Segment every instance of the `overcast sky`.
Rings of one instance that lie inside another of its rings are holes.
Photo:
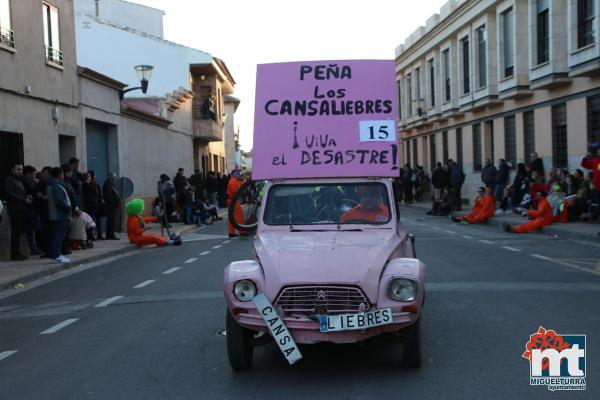
[[[357,59],[393,59],[395,48],[420,25],[425,25],[425,20],[438,11],[447,0],[231,0],[209,1],[187,0],[129,0],[136,3],[165,10],[164,27],[166,39],[207,52],[224,60],[236,81],[234,96],[242,100],[234,119],[240,130],[242,148],[247,151],[252,148],[255,76],[257,64],[270,62]],[[155,79],[160,76],[160,71],[155,70]]]

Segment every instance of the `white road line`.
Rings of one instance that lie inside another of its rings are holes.
[[[206,255],[212,252],[210,251],[205,251],[201,253],[198,255],[202,256]]]
[[[226,240],[222,243],[225,244],[227,244],[231,242],[231,240]]]
[[[79,318],[76,318],[72,319],[68,319],[44,331],[40,333],[40,335],[53,334],[62,329],[74,323],[79,320]]]
[[[460,235],[464,238],[469,239],[475,239],[471,236],[467,235]]]
[[[494,242],[487,240],[478,240],[478,242],[486,244],[493,245],[494,243]]]
[[[211,248],[213,249],[218,249],[222,247],[222,245],[216,245]]]
[[[456,234],[456,232],[449,230],[445,230],[446,233],[452,234]]]
[[[156,281],[154,280],[147,280],[133,287],[134,288],[136,289],[145,287],[149,285],[154,282]]]
[[[163,274],[171,274],[176,271],[182,268],[180,267],[175,267],[173,268],[172,268],[163,272]]]
[[[10,350],[12,351],[8,351],[0,352],[0,361],[1,361],[9,357],[18,352],[18,350]]]
[[[124,297],[125,296],[114,296],[103,301],[94,306],[96,308],[101,308],[106,307],[110,304]]]
[[[541,255],[537,254],[530,254],[530,256],[536,258],[548,261],[551,261],[551,258]]]
[[[502,246],[502,248],[513,252],[519,252],[522,250],[520,249],[509,246]]]
[[[187,264],[195,262],[198,259],[196,258],[191,258],[187,260],[183,263]]]

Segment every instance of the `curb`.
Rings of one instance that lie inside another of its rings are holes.
[[[545,227],[540,230],[530,233],[541,235],[551,236],[559,238],[564,238],[582,240],[592,240],[596,241],[600,237],[596,234],[590,234],[577,232],[567,231],[555,227],[551,226]],[[486,222],[478,225],[496,227],[502,227],[504,222],[510,222],[510,221],[493,218]],[[426,212],[430,209],[422,207],[408,204],[410,205],[401,205],[405,208]],[[600,232],[600,225],[598,229]]]
[[[42,270],[27,274],[7,282],[0,283],[0,293],[11,289],[15,289],[15,286],[19,284],[28,284],[43,278],[71,269],[87,264],[99,261],[103,259],[131,253],[141,249],[139,246],[131,244],[131,246],[105,252],[105,253],[92,256],[67,264],[57,264]],[[199,228],[195,226],[188,226],[178,232],[182,234],[189,233]]]

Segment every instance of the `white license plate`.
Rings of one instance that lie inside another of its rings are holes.
[[[267,298],[265,294],[261,292],[255,296],[252,300],[261,316],[265,322],[270,332],[276,343],[287,360],[289,364],[293,364],[303,358],[292,336],[286,326],[284,322],[277,313],[274,307]]]
[[[321,332],[328,332],[369,329],[373,327],[391,324],[393,323],[393,318],[391,308],[387,308],[383,309],[379,309],[355,314],[329,315],[320,315],[319,318]]]

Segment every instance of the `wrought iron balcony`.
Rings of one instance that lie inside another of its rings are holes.
[[[216,121],[217,117],[215,108],[214,101],[211,97],[203,96],[198,101],[194,100],[192,108],[193,115],[193,119],[198,120],[211,120]]]
[[[47,46],[46,49],[46,59],[47,61],[60,66],[63,66],[63,54],[60,50]]]
[[[0,27],[0,44],[12,48],[14,48],[14,32],[11,30]]]

